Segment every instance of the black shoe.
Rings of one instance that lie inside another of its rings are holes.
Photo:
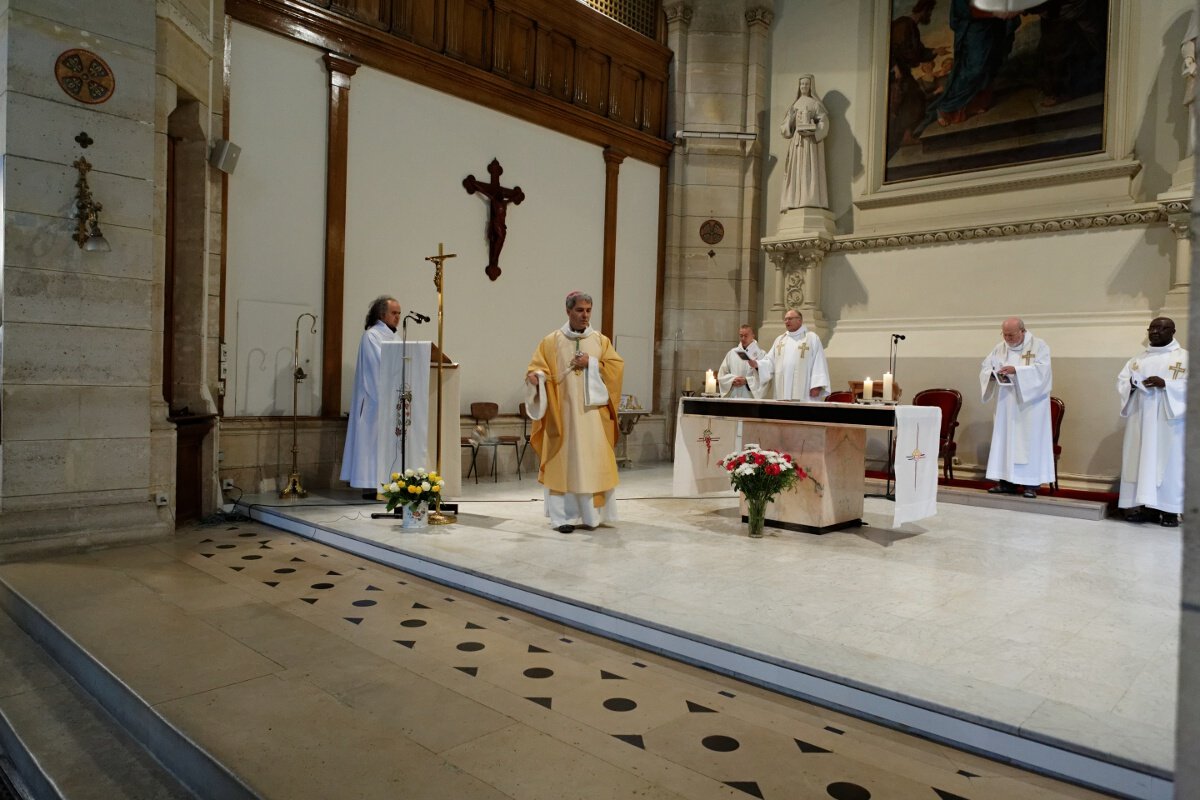
[[[575,529],[575,526],[570,524],[566,524],[555,527],[555,531],[566,534],[573,533]]]
[[[1167,512],[1161,512],[1160,525],[1164,527],[1170,527],[1174,528],[1179,526],[1179,516],[1177,513]]]
[[[1033,487],[1026,487],[1023,492],[1023,497],[1030,499],[1037,497],[1037,489]]]
[[[1016,494],[1017,490],[1016,485],[1002,479],[998,484],[988,489],[988,493],[995,494]]]
[[[1137,524],[1156,521],[1161,522],[1161,516],[1158,511],[1141,506],[1127,513],[1125,517],[1126,521]]]
[[[362,494],[363,500],[369,500],[374,501],[377,497],[377,491],[373,490],[363,490]]]

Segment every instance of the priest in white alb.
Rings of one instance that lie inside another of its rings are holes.
[[[1046,343],[1027,331],[1021,318],[1011,317],[1002,322],[1002,340],[982,362],[980,374],[981,393],[983,402],[995,400],[994,424],[986,474],[987,478],[998,482],[987,491],[996,494],[1014,494],[1021,492],[1026,498],[1035,498],[1039,485],[1055,481],[1050,408],[1050,394],[1052,381],[1050,349]]]
[[[379,378],[382,342],[394,341],[396,331],[401,319],[401,306],[395,298],[382,296],[372,302],[365,319],[365,330],[360,340],[340,478],[354,487],[364,489],[363,498],[375,499],[382,477],[377,472],[377,448],[381,445],[376,423],[379,399],[376,395]]]
[[[1127,419],[1124,439],[1122,468],[1118,505],[1121,509],[1130,509],[1125,518],[1131,522],[1158,521],[1163,527],[1177,527],[1183,506],[1184,450],[1188,354],[1174,338],[1175,326],[1171,318],[1159,317],[1152,321],[1148,329],[1148,347],[1126,363],[1117,380],[1121,416]]]
[[[533,354],[526,375],[526,408],[533,423],[530,442],[540,457],[539,481],[544,487],[545,512],[553,528],[562,533],[572,533],[577,525],[589,529],[618,520],[614,495],[618,477],[614,448],[619,434],[618,402],[621,394],[624,362],[607,337],[590,327],[592,297],[579,291],[566,296],[567,323],[543,338]]]
[[[759,377],[759,361],[765,354],[756,341],[754,329],[748,324],[742,324],[739,329],[739,345],[728,352],[718,371],[717,378],[720,395],[731,398],[754,399],[761,398],[765,387]]]
[[[802,314],[795,309],[787,309],[783,318],[786,331],[777,338],[770,349],[758,363],[759,379],[764,389],[768,383],[773,384],[773,399],[813,402],[822,400],[829,392],[830,382],[828,367],[822,345],[818,336],[804,325]]]

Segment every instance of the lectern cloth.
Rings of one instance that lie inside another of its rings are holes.
[[[380,377],[380,396],[378,428],[380,432],[380,444],[376,469],[381,481],[390,478],[391,473],[400,471],[404,468],[423,468],[430,470],[435,468],[428,451],[431,342],[423,341],[403,343],[397,341],[383,344]],[[409,398],[407,405],[401,405],[402,386]],[[401,459],[401,439],[405,442],[404,455]],[[401,425],[401,413],[405,414],[405,425]]]
[[[895,501],[893,525],[897,527],[908,522],[936,515],[938,463],[941,419],[941,410],[936,407],[905,406],[896,406],[894,471],[895,477]]]

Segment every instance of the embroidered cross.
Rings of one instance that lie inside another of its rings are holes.
[[[1169,367],[1169,368],[1173,375],[1173,379],[1178,379],[1181,374],[1186,373],[1187,369],[1182,366],[1182,362],[1180,361],[1173,365]]]
[[[917,476],[915,468],[919,462],[925,458],[926,454],[920,450],[919,446],[915,445],[920,441],[920,426],[917,424],[914,443],[914,447],[911,454],[905,458],[914,463],[914,468],[913,474],[914,480],[914,489],[917,489]]]
[[[775,346],[776,355],[778,356],[782,354],[784,341],[781,339]]]
[[[805,358],[810,348],[806,339],[797,348],[800,354],[800,358]]]
[[[711,466],[711,459],[712,443],[720,441],[720,437],[715,437],[709,426],[711,423],[711,419],[709,423],[696,441],[705,443],[706,449],[706,466]]]
[[[1139,363],[1135,360],[1130,363],[1130,371],[1139,371],[1140,367]]]
[[[1025,366],[1029,366],[1032,361],[1036,358],[1035,354],[1031,351],[1026,351],[1028,352],[1023,353],[1020,358],[1025,362]]]

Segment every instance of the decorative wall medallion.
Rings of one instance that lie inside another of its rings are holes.
[[[699,231],[701,239],[707,244],[714,245],[722,241],[724,234],[724,229],[722,224],[718,221],[714,219],[708,219],[701,224]]]
[[[55,65],[55,74],[59,86],[74,99],[87,104],[100,104],[110,99],[115,91],[115,76],[107,63],[96,54],[84,49],[73,49],[63,52],[57,59]]]

